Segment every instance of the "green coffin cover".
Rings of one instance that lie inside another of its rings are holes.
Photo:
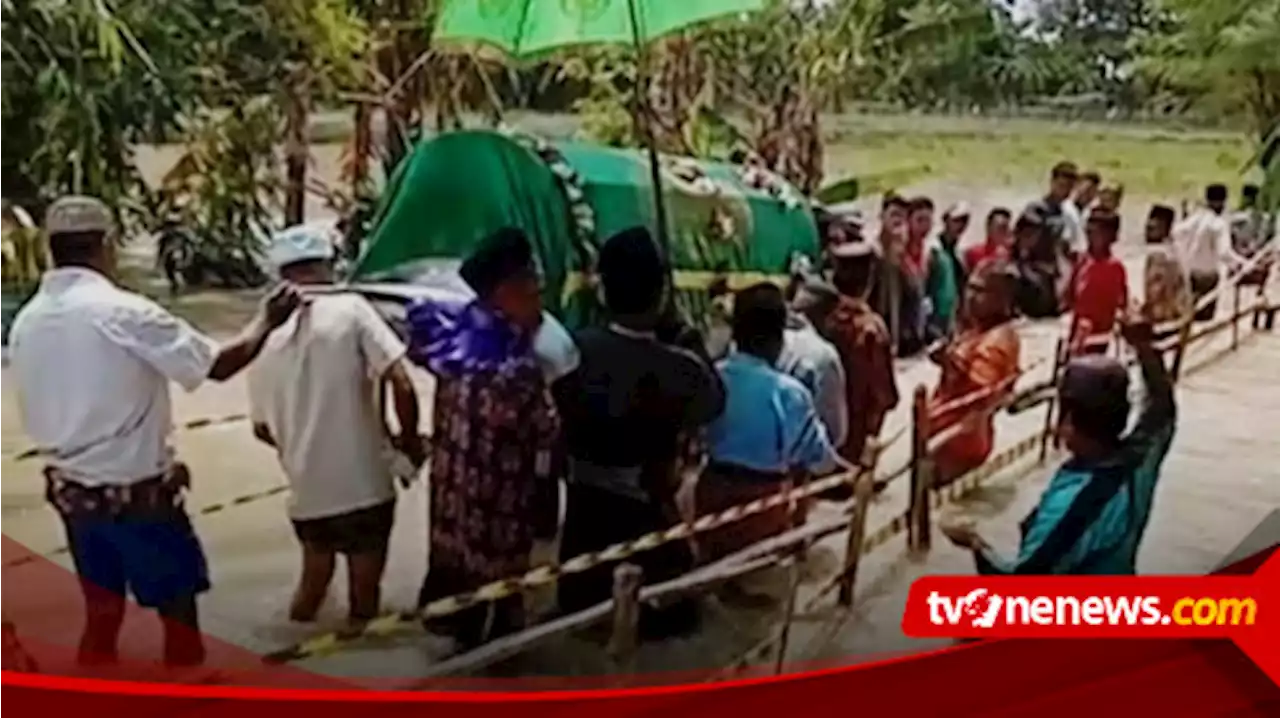
[[[468,131],[443,135],[418,145],[393,176],[383,196],[366,249],[353,275],[358,280],[411,277],[423,263],[463,259],[480,238],[504,225],[524,229],[534,243],[545,273],[547,306],[573,326],[587,321],[594,294],[585,280],[600,244],[615,232],[638,225],[657,227],[647,154],[575,142],[555,142],[553,146],[581,179],[580,187],[594,223],[590,231],[577,231],[566,187],[539,154],[499,132]],[[776,185],[773,193],[747,186],[739,166],[664,157],[663,183],[678,304],[691,319],[699,319],[706,311],[706,290],[713,280],[724,276],[733,288],[764,280],[783,282],[795,253],[817,256],[818,236],[807,201],[787,185]]]

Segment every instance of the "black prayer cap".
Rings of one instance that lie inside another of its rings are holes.
[[[617,314],[641,314],[655,310],[662,298],[668,270],[662,252],[646,228],[637,226],[622,231],[609,238],[601,249],[598,259],[598,269],[603,287],[605,303],[611,311]]]
[[[461,278],[481,297],[489,296],[503,281],[520,276],[536,276],[537,272],[532,246],[524,232],[518,229],[507,227],[498,230],[481,241],[474,251],[463,263],[460,269]]]

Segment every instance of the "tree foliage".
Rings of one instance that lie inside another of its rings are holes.
[[[387,171],[399,161],[433,114],[437,129],[458,128],[466,114],[478,110],[496,122],[504,104],[579,111],[591,136],[610,144],[637,145],[650,130],[665,151],[722,158],[734,149],[751,149],[802,188],[815,190],[822,180],[822,116],[854,102],[888,103],[898,107],[976,111],[1038,103],[1067,108],[1090,104],[1121,113],[1146,107],[1209,109],[1220,117],[1244,116],[1259,141],[1275,135],[1280,102],[1280,0],[1041,0],[1032,18],[1016,18],[1007,0],[771,0],[763,11],[697,26],[647,47],[645,75],[630,47],[578,47],[526,66],[437,44],[430,34],[439,0],[3,0],[3,193],[36,214],[58,193],[94,193],[123,209],[121,218],[137,226],[159,205],[140,181],[133,154],[137,144],[182,139],[191,149],[166,187],[169,202],[236,241],[247,225],[301,219],[305,193],[321,193],[341,209],[371,192],[374,160],[381,157]],[[344,161],[350,190],[321,187],[310,178],[307,128],[316,109],[350,106],[355,127]],[[386,129],[381,144],[373,128],[378,117]]]

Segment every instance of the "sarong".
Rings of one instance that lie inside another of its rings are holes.
[[[712,463],[705,468],[699,480],[696,493],[697,510],[700,516],[719,513],[731,507],[762,499],[789,490],[793,484],[787,475],[759,472],[743,467]],[[702,563],[710,563],[742,550],[755,543],[788,530],[802,521],[803,511],[794,512],[789,502],[703,533],[696,538]]]

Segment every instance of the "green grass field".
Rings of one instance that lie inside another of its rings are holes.
[[[1142,198],[1195,198],[1208,182],[1224,182],[1235,188],[1243,182],[1241,171],[1253,153],[1248,139],[1238,134],[1172,130],[1152,127],[973,118],[844,116],[826,122],[828,179],[885,173],[917,173],[921,180],[942,180],[984,187],[1018,188],[1043,185],[1049,168],[1064,158],[1099,171],[1107,182],[1121,182],[1127,195]]]

